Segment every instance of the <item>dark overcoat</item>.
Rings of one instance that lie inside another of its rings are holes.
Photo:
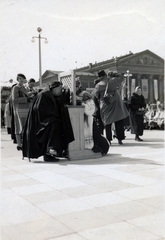
[[[53,143],[53,149],[59,149],[63,148],[63,145],[67,146],[66,145],[74,140],[73,130],[71,124],[69,115],[68,110],[64,102],[61,102],[60,99],[54,97],[52,92],[50,90],[46,90],[39,93],[35,99],[29,111],[24,130],[23,135],[23,156],[30,158],[37,158],[41,156],[45,155],[48,150],[48,147]]]
[[[143,135],[144,123],[144,119],[143,115],[137,115],[136,112],[139,108],[145,108],[146,106],[145,100],[143,95],[139,95],[135,93],[132,93],[134,94],[130,97],[129,102],[130,116],[130,121],[131,133],[136,135],[141,136]]]

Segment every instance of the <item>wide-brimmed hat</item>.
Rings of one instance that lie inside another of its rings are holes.
[[[53,82],[49,85],[50,89],[56,88],[60,86],[60,85],[64,85],[61,83],[63,82],[55,81]]]
[[[100,70],[98,73],[98,77],[102,77],[107,75],[105,71],[104,70]]]

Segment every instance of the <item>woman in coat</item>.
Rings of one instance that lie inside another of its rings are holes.
[[[111,129],[112,123],[115,123],[116,136],[119,144],[122,144],[122,140],[125,139],[124,132],[124,120],[128,115],[129,117],[129,113],[125,105],[122,100],[121,96],[118,89],[124,79],[121,75],[116,73],[110,73],[108,77],[104,70],[100,70],[98,74],[100,81],[96,84],[95,89],[95,96],[99,103],[100,113],[101,119],[104,125],[105,130],[106,132],[106,136],[109,142],[113,141],[112,140],[112,133]]]
[[[31,95],[31,93],[29,94],[28,93],[24,86],[25,82],[26,84],[26,79],[25,75],[24,75],[20,73],[20,74],[17,75],[17,78],[18,84],[15,85],[12,90],[11,96],[12,100],[12,104],[14,116],[14,123],[15,133],[17,144],[17,150],[21,150],[22,148],[22,131],[24,127],[25,123],[29,108],[28,97],[29,96]]]
[[[11,117],[9,105],[9,99],[7,99],[5,107],[4,115],[5,119],[5,125],[7,129],[7,133],[10,134],[11,134]]]
[[[142,91],[140,86],[137,86],[135,89],[135,90],[129,101],[130,117],[130,121],[131,133],[134,134],[135,134],[135,141],[144,141],[138,136],[142,136],[143,135],[144,123],[144,117],[145,109],[146,105],[144,97],[142,94]]]

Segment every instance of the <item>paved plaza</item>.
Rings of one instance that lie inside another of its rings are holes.
[[[164,196],[165,189],[164,180],[164,161],[165,157],[164,148],[164,131],[154,130],[145,130],[143,137],[144,142],[135,142],[134,137],[130,132],[126,132],[126,138],[123,145],[118,145],[117,140],[113,140],[108,154],[101,158],[85,160],[69,161],[62,161],[54,163],[46,163],[40,158],[28,163],[28,159],[22,160],[21,152],[16,150],[16,145],[11,140],[5,129],[1,129],[1,168],[2,172],[1,177],[1,240],[161,240],[165,239]]]

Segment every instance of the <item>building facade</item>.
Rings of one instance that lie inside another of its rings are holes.
[[[77,71],[94,73],[96,76],[100,69],[104,69],[106,72],[111,71],[116,71],[121,73],[121,74],[125,75],[127,84],[127,92],[129,88],[130,94],[132,94],[136,86],[141,86],[143,94],[145,98],[147,103],[155,103],[158,99],[160,102],[164,102],[164,59],[163,59],[149,50],[145,50],[145,51],[133,54],[132,52],[126,55],[119,57],[113,58],[109,60],[93,64],[91,62],[88,66],[81,68],[75,70]]]
[[[42,76],[42,88],[44,88],[48,86],[48,84],[49,84],[54,81],[58,81],[58,74],[62,72],[63,71],[58,71],[46,70],[44,74]],[[38,88],[40,87],[39,81],[35,83],[35,87]]]

